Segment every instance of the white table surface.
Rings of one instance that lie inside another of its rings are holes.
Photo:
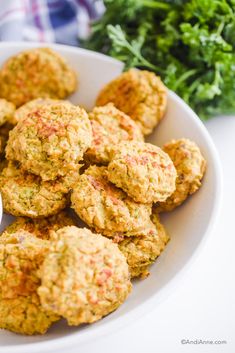
[[[113,334],[99,339],[84,345],[68,350],[63,350],[63,353],[121,353],[163,353],[196,352],[204,353],[217,352],[221,353],[228,352],[235,353],[235,226],[235,206],[233,200],[235,200],[235,117],[221,117],[210,120],[206,125],[218,149],[221,159],[224,177],[224,193],[221,211],[216,227],[196,260],[186,274],[184,279],[169,297],[159,304],[154,310],[135,322]],[[218,345],[214,344],[180,344],[183,339],[192,341],[199,340],[214,340],[227,341],[227,344]]]

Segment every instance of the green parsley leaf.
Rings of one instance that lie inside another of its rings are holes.
[[[97,50],[110,55],[125,62],[127,69],[134,67],[151,70],[160,75],[167,86],[181,96],[199,115],[203,120],[218,114],[235,112],[235,0],[104,0],[106,11],[103,17],[97,22],[93,24],[92,36],[84,45],[93,50]]]

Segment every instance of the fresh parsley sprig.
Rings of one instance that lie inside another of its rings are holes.
[[[235,112],[235,0],[148,0],[105,0],[106,11],[102,19],[95,23],[94,22],[92,36],[85,45],[91,49],[101,51],[125,62],[126,68],[135,67],[151,70],[160,75],[167,86],[178,93],[199,115],[203,119],[222,113],[228,113]]]

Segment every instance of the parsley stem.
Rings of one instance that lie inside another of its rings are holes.
[[[192,69],[186,72],[182,75],[181,76],[176,82],[174,86],[174,90],[176,90],[181,83],[186,80],[190,77],[196,74],[199,71],[196,69]]]
[[[150,8],[159,9],[163,9],[167,10],[171,8],[170,7],[171,5],[161,2],[157,1],[145,0],[143,2],[143,6]]]
[[[160,73],[161,71],[162,73],[162,69],[161,69],[153,64],[152,64],[148,61],[141,55],[137,55],[137,56],[140,60],[140,64],[141,64],[147,68],[149,68],[156,72]]]
[[[139,60],[139,64],[142,66],[146,66],[145,67],[150,69],[156,72],[162,72],[162,69],[161,69],[148,61],[148,60],[145,59],[140,52],[135,50],[131,44],[127,41],[126,42],[126,48]]]
[[[142,56],[140,49],[138,49],[128,41],[125,34],[122,30],[122,28],[118,25],[114,26],[110,25],[107,26],[108,32],[108,34],[111,40],[118,45],[119,48],[126,48],[134,57],[138,59],[138,64],[139,66],[143,66],[157,72],[161,73],[162,71],[161,69],[151,63]]]
[[[225,24],[224,22],[221,22],[216,33],[219,35],[221,35],[222,32],[224,28]]]

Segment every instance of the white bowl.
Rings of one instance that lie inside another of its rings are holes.
[[[169,92],[167,114],[154,133],[148,140],[153,143],[161,145],[173,138],[187,137],[195,141],[200,147],[208,163],[207,171],[201,189],[174,212],[164,215],[163,220],[171,236],[171,240],[165,251],[151,268],[151,276],[144,281],[136,281],[133,292],[124,305],[116,311],[97,323],[73,328],[69,327],[63,322],[54,325],[46,335],[30,337],[17,335],[6,331],[0,331],[0,349],[5,352],[23,353],[56,351],[64,348],[66,352],[69,346],[73,346],[85,341],[94,340],[101,335],[105,335],[128,323],[150,310],[151,306],[155,306],[171,292],[179,280],[209,234],[216,219],[221,201],[221,169],[216,150],[212,141],[204,125],[190,108],[173,92]],[[77,48],[47,44],[66,58],[77,72],[79,76],[79,90],[70,98],[74,103],[78,103],[89,109],[93,107],[96,95],[102,86],[122,71],[123,64],[106,56]],[[0,43],[0,65],[10,56],[23,50],[38,46],[38,43]],[[10,220],[10,216],[3,215],[2,229]]]

